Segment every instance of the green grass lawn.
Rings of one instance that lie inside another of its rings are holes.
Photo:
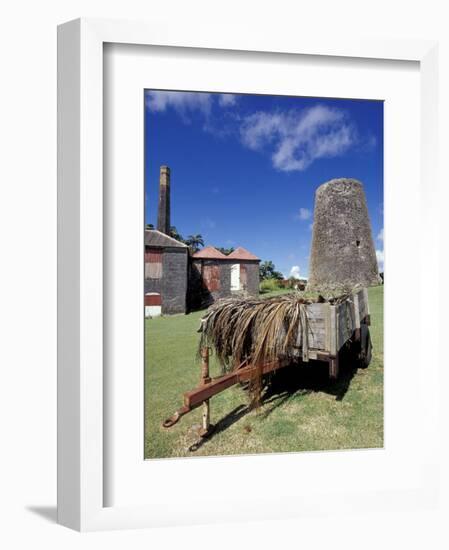
[[[182,393],[199,385],[200,368],[196,358],[199,321],[204,312],[146,320],[145,417],[145,458],[237,454],[383,447],[383,285],[369,289],[373,358],[369,368],[355,370],[342,358],[340,365],[340,378],[335,382],[329,382],[327,374],[327,365],[315,362],[302,366],[286,367],[273,376],[265,394],[263,405],[257,410],[249,411],[247,394],[241,386],[234,386],[211,399],[211,421],[215,426],[215,431],[211,437],[200,441],[196,431],[201,422],[201,407],[185,416],[171,429],[163,429],[160,424],[182,405]],[[213,376],[220,374],[218,367],[212,356],[211,371]]]

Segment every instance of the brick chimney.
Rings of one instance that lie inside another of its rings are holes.
[[[168,166],[161,166],[160,169],[159,194],[158,215],[157,228],[159,231],[168,235],[171,226],[170,219],[170,170]]]

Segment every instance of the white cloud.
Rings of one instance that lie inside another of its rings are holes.
[[[208,116],[211,110],[213,101],[212,94],[207,93],[193,92],[165,91],[151,91],[146,93],[146,107],[152,111],[159,112],[163,112],[170,108],[174,109],[176,112],[184,117],[190,113],[196,111],[200,111],[203,115]]]
[[[244,119],[240,130],[241,134],[241,138],[244,145],[253,150],[259,150],[267,144],[276,139],[278,133],[280,133],[282,128],[285,115],[276,113],[257,112],[248,116]]]
[[[313,107],[299,111],[293,111],[282,113],[257,112],[248,116],[244,119],[240,129],[242,143],[247,147],[257,151],[268,149],[271,155],[273,166],[279,170],[288,172],[293,171],[303,171],[317,159],[335,157],[343,154],[357,142],[357,134],[355,126],[348,120],[347,116],[343,111],[318,104]]]
[[[319,104],[301,110],[279,111],[259,111],[242,117],[232,109],[225,112],[226,120],[216,116],[218,107],[224,110],[235,105],[240,100],[239,95],[195,92],[161,91],[148,91],[145,96],[146,108],[154,112],[165,112],[170,109],[178,113],[185,123],[190,123],[192,114],[199,113],[203,118],[203,130],[221,138],[238,136],[242,144],[249,149],[269,154],[274,168],[285,172],[304,171],[317,159],[341,156],[354,147],[359,148],[364,138],[359,136],[356,127],[345,111]]]
[[[380,272],[381,271],[383,271],[384,267],[384,251],[382,250],[376,250],[376,256]]]
[[[289,276],[295,278],[295,279],[299,279],[300,277],[300,267],[296,265],[295,265],[291,268]]]
[[[377,236],[377,240],[383,242],[384,238],[384,229],[382,228],[379,232]]]
[[[297,219],[304,221],[310,219],[312,214],[311,210],[310,210],[306,208],[300,208],[298,213],[296,217],[297,217]]]
[[[148,109],[154,112],[164,112],[171,108],[188,121],[188,115],[194,112],[199,112],[207,118],[211,113],[214,102],[223,108],[232,106],[236,104],[238,97],[233,94],[216,94],[200,92],[161,91],[160,91],[148,91],[146,94],[146,105]]]
[[[222,107],[226,107],[235,105],[237,101],[237,96],[234,94],[220,94],[218,97],[218,104]]]
[[[313,231],[313,222],[309,224],[309,230],[312,231]]]

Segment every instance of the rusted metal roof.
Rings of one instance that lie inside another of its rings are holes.
[[[176,247],[183,248],[189,248],[185,244],[157,230],[145,230],[145,245],[147,246],[165,248],[165,247],[176,248]]]
[[[249,260],[256,260],[260,261],[260,259],[256,256],[244,248],[242,247],[237,247],[239,248],[235,249],[232,253],[227,256],[228,259]]]
[[[208,246],[203,249],[195,253],[192,257],[196,259],[227,259],[228,257],[212,246]]]

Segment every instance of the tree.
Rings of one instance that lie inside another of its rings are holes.
[[[185,241],[184,241],[186,245],[188,245],[190,249],[192,254],[193,254],[199,250],[200,248],[204,246],[204,242],[203,238],[201,234],[195,234],[193,235],[189,235]]]
[[[154,230],[154,225],[150,223],[147,223],[145,227],[145,229],[150,230]]]
[[[259,267],[260,280],[272,279],[283,280],[283,274],[276,270],[274,263],[270,260],[262,262]]]
[[[169,236],[183,243],[185,242],[181,234],[180,234],[175,226],[171,226],[169,232]]]
[[[235,251],[234,247],[225,248],[223,247],[216,247],[217,249],[225,255],[228,255]]]

